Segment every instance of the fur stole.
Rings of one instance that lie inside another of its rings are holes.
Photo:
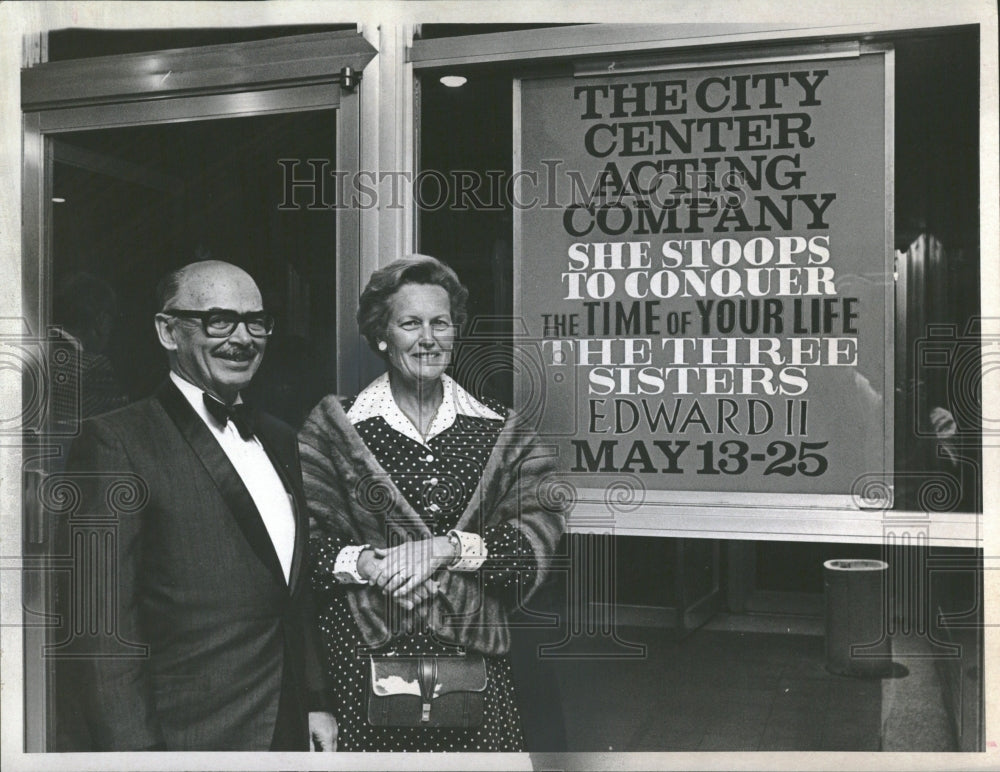
[[[348,543],[387,547],[392,533],[393,540],[430,538],[430,530],[401,494],[346,417],[338,398],[332,395],[321,401],[309,416],[299,436],[304,485],[310,512],[312,539],[333,534]],[[471,499],[455,527],[459,530],[481,533],[485,527],[508,521],[523,531],[540,564],[533,585],[521,592],[526,600],[544,580],[563,529],[568,503],[556,474],[554,449],[541,445],[535,433],[524,428],[511,411],[498,438]],[[409,613],[368,585],[343,585],[352,612],[368,645],[379,646],[401,632],[418,627],[431,630],[440,639],[491,655],[505,654],[509,648],[508,612],[498,598],[484,590],[478,572],[465,573],[441,571],[439,595]]]

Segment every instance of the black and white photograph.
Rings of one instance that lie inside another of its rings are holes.
[[[9,770],[213,770],[1000,769],[995,683],[1000,499],[1000,230],[997,6],[984,0],[780,4],[766,1],[510,2],[459,0],[176,2],[0,2],[0,250],[0,745]]]

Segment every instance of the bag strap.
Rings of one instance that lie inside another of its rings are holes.
[[[422,704],[421,723],[429,722],[430,718],[431,703],[434,693],[435,687],[437,680],[437,659],[434,657],[420,657],[418,661],[418,677],[422,699]]]

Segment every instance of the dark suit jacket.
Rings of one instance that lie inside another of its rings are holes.
[[[290,582],[286,582],[269,535],[249,493],[211,432],[172,383],[166,382],[153,397],[85,423],[68,459],[67,472],[80,488],[79,514],[99,524],[102,517],[113,526],[111,574],[77,560],[75,593],[96,591],[107,596],[104,606],[114,616],[90,625],[73,641],[79,691],[95,750],[308,750],[307,693],[322,686],[319,668],[308,673],[306,650],[312,637],[306,554],[308,531],[295,434],[278,420],[261,415],[257,434],[291,495],[297,523]],[[113,636],[97,634],[111,622]]]

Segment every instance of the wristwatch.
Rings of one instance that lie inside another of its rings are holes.
[[[455,566],[462,559],[463,553],[462,542],[457,532],[453,530],[448,532],[447,536],[449,544],[451,545],[453,553],[453,559],[446,565],[449,569]]]

